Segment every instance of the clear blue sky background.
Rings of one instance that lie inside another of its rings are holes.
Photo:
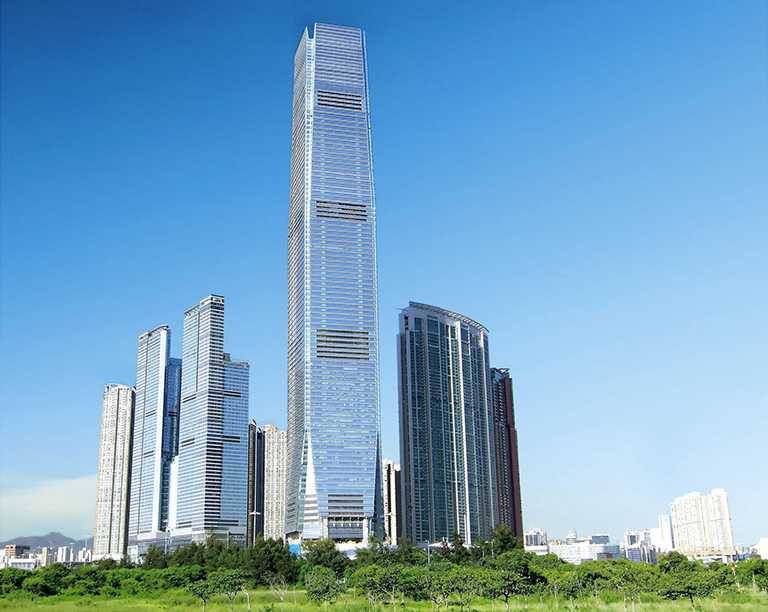
[[[180,355],[182,312],[211,292],[227,296],[226,350],[251,362],[251,417],[285,427],[286,263],[293,56],[303,28],[317,20],[361,27],[367,31],[378,214],[383,445],[386,457],[398,456],[395,339],[398,309],[412,299],[454,309],[490,328],[492,363],[514,373],[525,521],[561,538],[573,526],[583,535],[607,529],[617,541],[624,529],[651,527],[675,495],[722,486],[730,495],[736,540],[749,545],[768,533],[766,450],[768,438],[767,196],[768,10],[764,1],[519,1],[502,3],[428,2],[207,2],[2,0],[2,226],[0,538],[58,529],[73,537],[92,532],[102,389],[107,382],[134,383],[138,334],[163,323],[172,326],[174,355]]]

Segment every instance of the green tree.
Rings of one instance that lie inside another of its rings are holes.
[[[522,540],[514,535],[511,528],[505,524],[499,523],[490,531],[490,540],[492,543],[492,554],[495,556],[517,549],[524,549]]]
[[[424,586],[427,597],[436,607],[436,612],[439,612],[442,605],[447,603],[447,601],[454,592],[455,588],[451,571],[453,567],[450,563],[442,561],[429,564],[424,573]]]
[[[397,549],[395,556],[395,562],[399,563],[404,566],[422,566],[428,564],[428,556],[427,552],[412,544],[412,542],[409,538],[399,537]]]
[[[143,560],[142,565],[142,569],[162,569],[168,566],[163,551],[161,550],[153,544],[154,545],[150,545]]]
[[[348,557],[337,549],[333,540],[329,539],[323,539],[314,541],[304,541],[303,548],[304,557],[308,565],[312,567],[319,566],[325,567],[332,570],[338,579],[342,577],[346,568],[349,563]]]
[[[208,580],[204,579],[190,583],[186,586],[186,590],[190,593],[198,597],[202,600],[203,612],[205,612],[208,600],[216,593],[216,591]]]
[[[305,577],[305,583],[307,598],[311,601],[318,603],[323,602],[326,609],[328,608],[328,603],[333,604],[341,593],[343,592],[343,588],[339,583],[336,573],[330,568],[323,565],[313,565],[310,569]]]
[[[238,593],[243,592],[247,594],[245,574],[241,570],[237,570],[220,568],[209,574],[208,580],[214,592],[226,595],[229,600],[230,606],[230,610],[233,610],[234,601]],[[250,611],[250,600],[248,595],[248,607]]]
[[[471,601],[481,591],[482,585],[482,577],[476,568],[463,566],[455,566],[450,573],[450,577],[453,587],[453,592],[458,596],[462,609],[466,608],[466,612],[470,612]]]

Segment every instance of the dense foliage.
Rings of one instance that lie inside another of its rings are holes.
[[[204,608],[213,595],[226,595],[231,608],[239,593],[246,597],[250,608],[249,588],[268,585],[284,610],[286,592],[297,584],[306,592],[307,599],[326,607],[351,591],[365,595],[372,606],[391,607],[393,612],[406,600],[430,602],[436,612],[446,611],[449,601],[468,612],[477,597],[502,602],[508,612],[513,599],[526,606],[550,600],[557,609],[564,604],[573,609],[575,599],[596,606],[609,602],[621,601],[625,610],[650,597],[687,601],[695,612],[708,598],[716,611],[715,595],[728,592],[768,593],[768,560],[754,558],[732,565],[695,563],[676,552],[661,557],[657,566],[620,560],[588,561],[574,567],[553,555],[537,556],[526,553],[505,526],[494,530],[491,540],[466,549],[458,535],[430,555],[406,541],[392,549],[372,539],[352,562],[329,541],[307,542],[301,558],[291,554],[284,542],[260,539],[245,549],[211,539],[203,545],[191,545],[167,554],[152,547],[141,566],[135,568],[126,558],[119,564],[109,561],[72,568],[59,563],[33,571],[10,568],[0,570],[0,595],[8,597],[90,596],[117,597],[133,596],[152,597],[170,589],[183,589],[197,597]]]

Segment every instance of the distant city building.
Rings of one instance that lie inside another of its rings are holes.
[[[626,560],[637,562],[656,563],[656,553],[651,541],[651,533],[649,529],[642,532],[632,531],[625,532],[624,537],[623,549]]]
[[[101,437],[99,455],[97,494],[93,554],[96,559],[107,558],[119,559],[125,554],[127,541],[129,490],[131,462],[132,422],[135,397],[135,388],[124,385],[110,384],[105,387],[103,399]],[[66,547],[59,547],[59,556],[65,550],[69,556],[65,559],[57,558],[61,562],[72,561],[70,549]]]
[[[524,532],[524,546],[538,546],[547,545],[547,533],[539,528],[530,528]]]
[[[384,530],[385,536],[384,542],[392,545],[396,545],[401,534],[400,527],[398,521],[398,506],[402,495],[401,490],[401,469],[399,464],[395,464],[394,461],[385,459],[383,462],[383,475],[382,479],[383,485]]]
[[[6,560],[16,557],[20,557],[30,552],[30,546],[22,544],[5,544],[5,556]]]
[[[557,544],[551,543],[549,546],[549,552],[557,556],[567,562],[574,564],[579,564],[584,561],[607,559],[616,559],[622,557],[620,544],[593,544],[587,541],[581,541],[568,544]]]
[[[210,535],[245,544],[247,513],[247,503],[249,362],[233,360],[224,350],[224,297],[211,295],[185,313],[183,332],[181,396],[178,467],[175,507],[175,525],[170,536],[180,544],[189,541],[203,541]]]
[[[381,538],[381,476],[378,349],[376,218],[372,170],[367,59],[364,32],[355,28],[317,23],[312,32],[305,30],[295,54],[288,257],[288,482],[285,532],[294,540],[326,538],[366,542],[370,534]]]
[[[670,515],[658,515],[658,527],[650,529],[651,537],[651,543],[654,547],[657,553],[666,554],[673,550],[674,544]]]
[[[279,431],[273,424],[260,427],[252,420],[249,426],[249,468],[248,516],[250,517],[248,535],[249,541],[253,541],[260,532],[267,539],[285,539],[285,517],[287,442],[287,431]]]
[[[167,324],[142,334],[139,338],[137,366],[136,395],[134,414],[128,538],[130,546],[140,540],[156,540],[168,527],[171,464],[178,451],[178,438],[181,372],[181,360],[170,358],[171,335]]]
[[[595,544],[610,544],[610,535],[606,533],[602,533],[600,534],[595,534],[589,538],[590,543]]]
[[[399,409],[403,499],[401,505],[403,535],[413,542],[438,541],[458,531],[467,545],[488,537],[497,520],[495,458],[489,359],[488,330],[478,323],[458,313],[425,304],[411,302],[400,314],[399,339]]]
[[[567,534],[566,539],[566,544],[575,544],[578,540],[577,533],[575,529],[573,529]]]
[[[63,563],[67,563],[72,561],[72,552],[69,546],[61,546],[57,548],[56,557],[56,562]],[[106,558],[110,557],[111,553],[106,554],[102,554],[99,558]],[[127,524],[126,527],[127,530]]]
[[[497,500],[499,522],[509,526],[516,537],[522,540],[522,512],[517,435],[516,431],[512,380],[507,369],[491,368],[491,389],[495,458]]]
[[[688,555],[709,555],[713,553],[734,553],[734,542],[728,496],[724,489],[713,489],[710,494],[703,496],[696,491],[674,499],[670,506],[671,523],[675,550]]]
[[[41,556],[41,560],[40,567],[46,567],[52,564],[56,561],[55,555],[56,551],[53,547],[42,547]]]

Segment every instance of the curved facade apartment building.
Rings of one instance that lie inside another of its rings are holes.
[[[400,313],[399,352],[399,393],[401,460],[403,535],[416,544],[450,539],[454,531],[459,531],[465,543],[470,544],[481,538],[487,539],[498,518],[488,331],[484,326],[458,313],[426,304],[412,302]]]

